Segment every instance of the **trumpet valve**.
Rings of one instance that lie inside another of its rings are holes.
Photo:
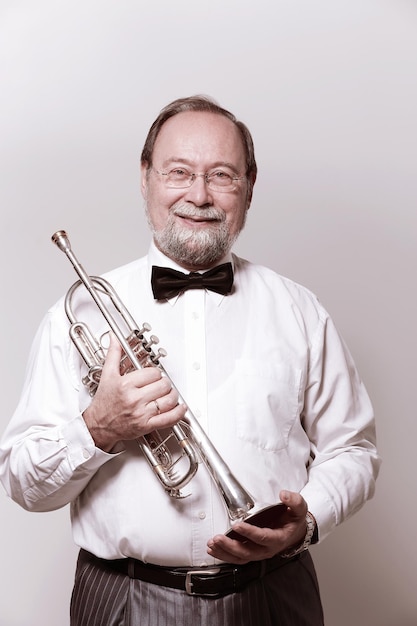
[[[151,330],[151,326],[149,323],[145,322],[142,325],[142,329],[141,327],[138,331],[139,336],[142,337],[143,337],[145,332],[149,332]]]
[[[157,336],[153,335],[152,334],[149,338],[149,339],[143,341],[143,346],[147,351],[151,351],[152,347],[152,345],[158,344],[159,343],[159,339]]]
[[[167,356],[167,352],[165,349],[161,348],[159,348],[157,352],[158,353],[155,353],[153,352],[150,358],[155,365],[158,365],[159,363],[159,359]]]

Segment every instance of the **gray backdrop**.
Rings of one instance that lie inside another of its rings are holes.
[[[4,0],[0,3],[1,247],[2,318],[1,331],[2,430],[12,413],[20,392],[29,345],[45,309],[65,291],[75,278],[69,263],[48,240],[57,228],[67,228],[78,256],[91,274],[99,273],[146,253],[149,239],[139,190],[138,167],[140,151],[149,125],[161,107],[176,97],[207,92],[245,121],[253,132],[260,171],[247,227],[237,247],[241,254],[271,267],[314,290],[333,316],[352,351],[376,408],[380,451],[384,459],[375,499],[313,551],[319,573],[328,626],[411,626],[417,624],[415,449],[416,261],[417,139],[416,118],[417,6],[414,0],[277,0],[145,1],[121,0]],[[76,553],[71,537],[68,508],[47,514],[27,513],[8,500],[0,489],[1,626],[66,626]]]

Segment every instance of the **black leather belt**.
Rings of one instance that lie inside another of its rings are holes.
[[[166,567],[150,564],[131,558],[111,560],[101,559],[84,550],[80,551],[80,559],[91,562],[98,566],[117,571],[132,578],[158,585],[178,589],[184,591],[188,594],[215,598],[227,595],[241,590],[251,582],[258,579],[279,568],[300,558],[303,552],[290,559],[277,556],[267,560],[251,562],[242,566],[227,564],[222,564],[218,566],[202,568],[189,568],[185,567],[175,568]]]

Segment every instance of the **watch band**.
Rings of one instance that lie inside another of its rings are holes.
[[[313,535],[316,528],[316,521],[312,513],[308,511],[306,515],[306,521],[307,527],[306,534],[302,543],[297,547],[281,554],[280,556],[284,558],[291,558],[300,553],[308,549],[312,541]]]

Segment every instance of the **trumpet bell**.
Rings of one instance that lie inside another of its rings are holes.
[[[277,504],[266,506],[240,520],[238,520],[261,528],[264,527],[272,529],[280,528],[284,525],[285,517],[287,514],[287,506],[282,503],[277,503]],[[231,527],[225,534],[228,537],[243,542],[248,540]]]

